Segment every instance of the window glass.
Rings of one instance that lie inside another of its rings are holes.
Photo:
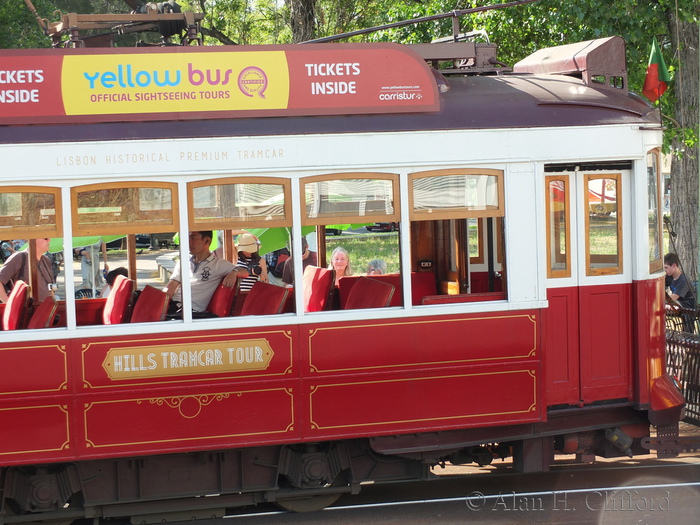
[[[116,232],[121,234],[138,233],[142,231],[155,232],[172,231],[177,222],[176,187],[171,184],[155,185],[151,183],[140,184],[135,183],[129,186],[111,187],[107,185],[100,185],[72,188],[73,204],[74,234],[79,235],[92,235]]]
[[[587,275],[596,275],[617,274],[622,272],[621,204],[620,199],[620,175],[586,175],[584,184],[587,189],[585,197],[587,213],[586,222]]]
[[[416,220],[433,220],[443,218],[453,218],[503,216],[503,195],[502,172],[497,170],[483,170],[479,172],[472,170],[446,170],[434,174],[429,172],[417,173],[413,174],[410,181],[411,189],[412,217]]]
[[[35,237],[41,235],[58,236],[60,229],[60,190],[53,188],[5,187],[0,194],[0,230],[4,233],[3,237]]]
[[[650,272],[660,271],[663,266],[661,258],[662,232],[659,204],[659,157],[658,152],[654,151],[647,154],[647,167],[648,201],[647,213],[648,227]]]
[[[244,223],[247,228],[262,221],[285,221],[287,217],[285,205],[288,200],[288,185],[253,181],[251,182],[224,182],[213,184],[209,183],[192,185],[191,190],[192,212],[190,220],[198,228],[206,225],[212,227],[225,223],[231,225]]]
[[[548,278],[570,277],[570,231],[568,223],[569,219],[569,189],[567,177],[547,177],[547,240]]]
[[[319,224],[319,219],[325,220],[325,224],[330,224],[350,218],[354,218],[353,222],[368,221],[372,220],[385,221],[391,218],[399,218],[395,206],[395,184],[393,178],[322,178],[324,179],[304,183],[303,189],[306,206],[306,218],[312,220],[307,222],[311,224]]]

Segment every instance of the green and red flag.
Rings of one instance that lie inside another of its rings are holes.
[[[656,37],[654,37],[652,44],[649,62],[643,87],[642,92],[651,102],[657,101],[666,90],[671,79],[667,68],[659,47]]]

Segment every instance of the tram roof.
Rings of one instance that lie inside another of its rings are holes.
[[[127,139],[190,138],[344,133],[498,129],[548,127],[588,126],[623,124],[646,126],[660,126],[660,114],[640,97],[623,90],[588,86],[579,78],[566,75],[503,74],[497,75],[452,76],[446,79],[448,90],[440,94],[440,111],[419,113],[317,116],[287,116],[205,120],[199,119],[141,122],[106,122],[102,123],[0,126],[0,143],[71,142]]]

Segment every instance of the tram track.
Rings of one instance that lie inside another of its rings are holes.
[[[583,508],[590,516],[577,517],[573,522],[570,516],[561,523],[587,523],[597,511],[618,512],[626,516],[644,511],[648,514],[651,507],[658,507],[659,512],[685,513],[687,509],[679,507],[698,500],[700,493],[700,458],[695,454],[672,460],[643,459],[602,461],[594,465],[555,464],[549,472],[523,474],[514,472],[509,466],[473,467],[466,468],[449,466],[433,480],[363,485],[359,494],[342,496],[334,506],[313,513],[295,514],[278,509],[273,503],[260,504],[254,507],[242,508],[222,518],[199,521],[202,525],[231,525],[239,523],[266,524],[339,523],[374,523],[372,516],[379,516],[379,524],[385,515],[405,516],[405,523],[420,523],[424,512],[455,514],[478,515],[480,524],[484,514],[495,523],[513,523],[520,520],[510,521],[517,512],[528,523],[532,513],[537,510],[537,516],[554,513],[552,520],[534,521],[530,523],[558,523],[557,512]],[[452,523],[451,518],[445,518],[444,523]],[[646,523],[642,515],[638,523]]]

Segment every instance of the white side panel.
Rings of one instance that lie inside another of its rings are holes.
[[[628,127],[607,127],[594,128],[446,131],[257,137],[64,143],[54,144],[0,145],[0,153],[5,169],[4,177],[11,179],[21,177],[23,181],[50,179],[90,179],[111,176],[130,178],[142,176],[185,174],[195,177],[211,173],[240,174],[261,173],[281,170],[288,174],[298,170],[310,170],[316,173],[353,169],[381,169],[394,170],[399,166],[410,166],[416,168],[480,164],[489,166],[510,162],[566,162],[587,159],[605,160],[640,158],[642,131]]]
[[[506,281],[509,302],[546,300],[544,288],[538,284],[543,282],[541,277],[543,265],[541,257],[544,252],[540,247],[543,241],[540,222],[540,213],[536,213],[535,209],[541,209],[541,191],[537,191],[535,164],[523,163],[509,166],[505,174],[506,204]]]

